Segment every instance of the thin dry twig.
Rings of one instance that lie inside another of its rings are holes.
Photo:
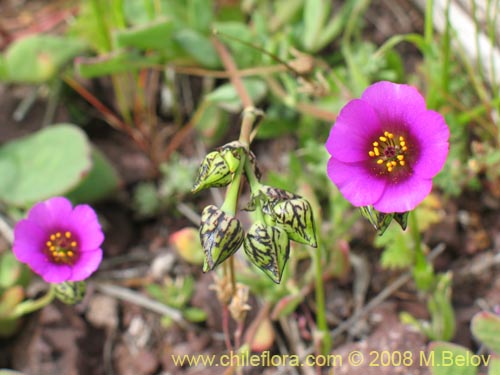
[[[409,281],[412,277],[412,272],[408,271],[400,276],[383,290],[360,310],[354,314],[349,319],[338,325],[335,329],[331,331],[332,338],[335,338],[346,331],[364,317],[376,307],[378,306],[395,292]],[[428,261],[432,261],[434,259],[445,250],[445,244],[440,244],[435,247],[427,257]]]
[[[5,217],[1,214],[0,215],[0,233],[9,244],[12,244],[14,239],[14,233],[12,228],[10,224],[7,222]]]
[[[185,329],[196,330],[196,328],[184,319],[181,312],[178,310],[151,299],[139,293],[132,290],[115,285],[104,283],[96,283],[94,285],[96,289],[102,293],[118,299],[126,301],[142,307],[154,312],[167,316]]]
[[[212,37],[212,42],[222,61],[227,71],[230,76],[230,80],[241,99],[244,108],[249,108],[254,106],[253,102],[245,87],[244,86],[236,65],[231,55],[223,43],[220,42],[216,37]]]

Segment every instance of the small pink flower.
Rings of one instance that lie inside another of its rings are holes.
[[[66,281],[80,281],[89,277],[98,267],[102,259],[102,251],[101,246],[104,236],[94,210],[89,205],[78,205],[73,208],[71,202],[63,197],[55,197],[34,205],[29,212],[27,218],[18,222],[14,230],[14,237],[13,252],[17,259],[26,264],[47,282],[54,283],[60,283]]]
[[[366,89],[360,99],[351,100],[340,112],[326,143],[326,147],[331,156],[327,169],[328,175],[347,200],[355,206],[372,206],[377,210],[384,213],[405,212],[414,209],[432,190],[432,178],[442,169],[449,151],[449,130],[442,115],[426,108],[425,100],[419,92],[411,86],[384,81],[373,84]]]

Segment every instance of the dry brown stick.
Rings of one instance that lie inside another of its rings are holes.
[[[364,317],[376,307],[378,306],[396,291],[405,284],[412,278],[412,271],[408,271],[400,276],[383,290],[360,310],[354,314],[348,319],[339,325],[333,330],[331,332],[332,337],[334,338],[346,331],[358,321]],[[427,257],[428,261],[431,261],[437,257],[445,248],[445,244],[438,244]]]
[[[230,80],[241,99],[244,108],[253,107],[253,102],[246,89],[244,86],[236,65],[231,55],[223,43],[220,42],[216,37],[212,37],[211,40],[218,54],[221,59],[223,64],[227,71],[230,76]]]

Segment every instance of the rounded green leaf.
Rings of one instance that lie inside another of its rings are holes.
[[[0,200],[10,205],[19,206],[28,206],[33,203],[57,195],[62,195],[78,185],[86,176],[92,166],[91,157],[91,148],[84,132],[77,127],[70,124],[59,124],[41,130],[36,133],[17,140],[12,141],[0,147]]]
[[[86,44],[78,39],[58,36],[44,35],[40,34],[26,37],[17,41],[10,46],[5,55],[5,62],[4,67],[6,80],[14,82],[33,83],[39,83],[44,82],[54,77],[59,70],[74,57],[86,49]]]

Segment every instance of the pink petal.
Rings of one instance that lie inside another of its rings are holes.
[[[335,158],[340,161],[347,162],[357,162],[369,159],[368,152],[371,148],[370,146],[374,139],[378,138],[383,132],[379,119],[377,114],[370,104],[362,100],[354,99],[347,104],[341,111],[331,131],[328,139],[326,143],[326,147],[329,153]]]
[[[17,223],[14,229],[14,234],[13,253],[19,261],[26,263],[38,262],[42,259],[47,259],[43,253],[43,250],[48,237],[43,230],[31,221],[24,219]]]
[[[375,209],[383,213],[404,212],[413,210],[417,205],[421,203],[430,192],[432,188],[432,179],[422,179],[419,175],[414,175],[399,183],[387,184],[386,188],[380,199],[373,204]]]
[[[416,118],[412,128],[412,134],[419,143],[420,153],[418,158],[413,165],[414,173],[424,178],[432,178],[441,170],[445,163],[449,150],[449,139],[450,133],[448,128],[442,115],[434,111],[426,111]]]
[[[78,262],[73,266],[71,278],[70,276],[69,281],[80,281],[85,279],[89,277],[92,273],[96,271],[100,264],[102,259],[103,254],[101,249],[98,249],[94,251],[89,251],[81,253]]]
[[[60,229],[61,226],[64,225],[72,210],[71,202],[67,198],[61,197],[54,197],[42,202],[35,204],[28,213],[28,220],[33,221],[43,229],[47,231],[52,231],[55,229]]]
[[[73,210],[68,220],[68,228],[78,234],[80,243],[79,244],[80,251],[84,251],[95,250],[100,247],[104,239],[103,233],[95,211],[89,205],[77,205]]]
[[[345,163],[333,158],[329,158],[327,172],[330,178],[337,186],[345,198],[355,206],[362,206],[371,205],[379,200],[385,188],[386,184],[385,180],[373,176],[363,163]]]
[[[366,101],[375,109],[378,114],[384,130],[392,131],[396,131],[402,127],[406,128],[408,123],[422,112],[426,111],[426,104],[422,95],[414,87],[407,85],[394,83],[386,81],[382,81],[369,86],[362,95],[361,99]]]
[[[33,271],[40,275],[46,282],[53,283],[60,283],[68,280],[71,274],[71,270],[70,266],[64,264],[58,265],[47,261],[45,265],[37,264],[36,267],[32,267]]]

